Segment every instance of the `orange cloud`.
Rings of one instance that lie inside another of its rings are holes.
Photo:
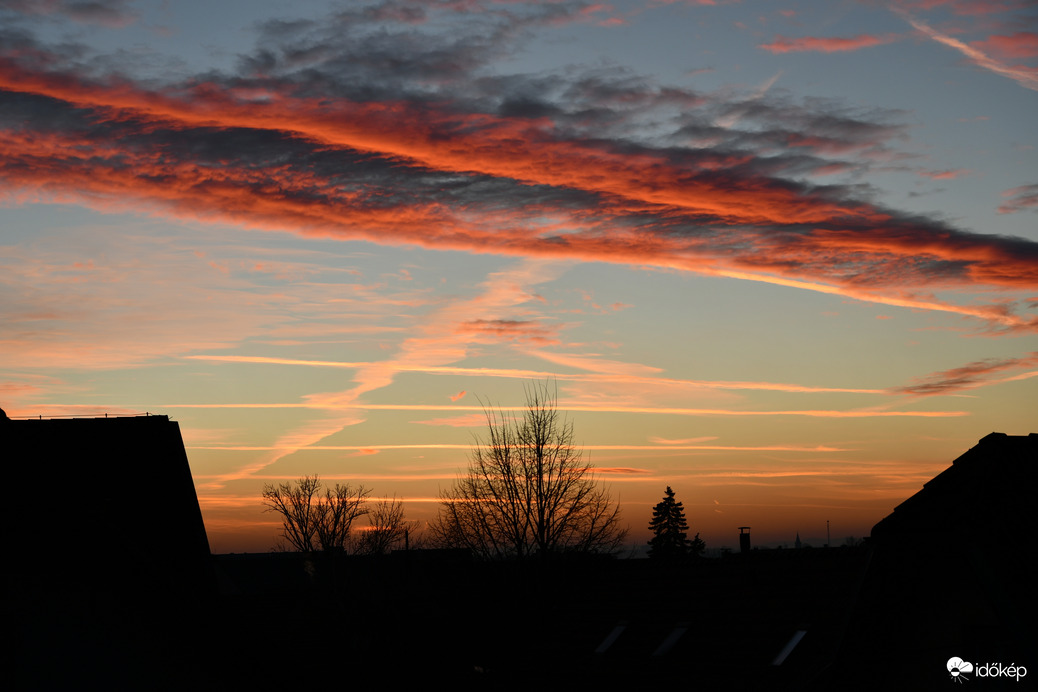
[[[945,180],[954,179],[971,173],[972,171],[968,169],[953,169],[941,171],[921,170],[917,171],[918,175],[936,180]]]
[[[104,209],[126,209],[377,242],[500,254],[646,265],[785,285],[903,307],[953,312],[1011,328],[1034,329],[1034,320],[1014,317],[1004,305],[966,306],[898,294],[910,285],[1029,287],[1038,284],[1038,253],[1026,242],[968,234],[941,227],[925,228],[863,202],[753,172],[754,155],[722,148],[675,152],[563,136],[550,118],[508,117],[410,101],[361,102],[333,96],[318,98],[300,94],[292,85],[265,84],[262,101],[250,91],[202,81],[160,92],[139,87],[127,80],[92,80],[70,73],[33,71],[10,56],[0,58],[0,89],[48,98],[55,108],[76,109],[95,125],[125,129],[135,142],[75,129],[1,130],[0,143],[6,164],[0,171],[9,199],[69,201]],[[441,197],[381,196],[372,204],[360,187],[345,186],[334,176],[287,160],[240,166],[235,157],[207,166],[169,146],[148,146],[149,137],[200,135],[215,129],[253,131],[299,147],[393,163],[397,176],[431,170],[543,187],[561,195],[582,195],[580,204],[541,202],[514,205],[445,204]],[[517,321],[486,314],[462,327],[488,338],[553,342],[551,329],[528,331]],[[806,131],[786,135],[786,146],[841,149],[862,143]],[[709,228],[709,234],[672,232],[671,226]],[[954,263],[954,273],[927,266]],[[648,233],[641,219],[652,217]]]
[[[662,370],[648,365],[625,363],[590,356],[581,357],[570,354],[550,354],[554,359],[546,358],[558,364],[586,370],[600,370],[593,374],[574,374],[506,368],[473,368],[454,366],[412,365],[388,361],[385,366],[401,372],[421,372],[429,374],[462,375],[531,380],[555,379],[561,381],[681,386],[685,387],[730,390],[757,390],[796,393],[837,393],[882,394],[889,390],[880,389],[832,387],[753,381],[723,381],[678,379],[651,375]],[[363,362],[316,361],[269,357],[218,355],[183,356],[187,359],[220,362],[233,362],[296,365],[319,367],[359,368],[374,364]],[[550,355],[543,352],[531,352],[539,356]]]
[[[192,446],[188,449],[223,451],[333,451],[439,449],[453,450],[462,449],[471,449],[472,444],[453,444],[431,443],[426,444],[375,445],[363,446],[337,445],[309,445],[304,447],[271,445],[232,445],[210,446]],[[676,450],[695,451],[771,451],[814,452],[821,453],[851,451],[847,449],[825,446],[769,445],[755,446],[708,445],[670,446],[639,445],[584,445],[579,448],[588,451],[644,451],[661,450],[672,451]]]
[[[969,411],[894,411],[858,410],[753,410],[636,406],[604,403],[598,404],[570,404],[560,401],[557,408],[562,411],[614,413],[636,413],[693,416],[796,416],[831,418],[915,417],[937,418],[969,416]],[[483,407],[428,404],[369,404],[332,397],[322,400],[315,400],[311,403],[167,404],[155,407],[160,410],[184,408],[197,409],[280,409],[305,408],[339,410],[348,409],[407,411],[483,411]],[[501,406],[494,408],[501,412],[524,412],[526,408],[519,406]],[[286,444],[286,448],[297,446],[294,437],[291,444]],[[307,446],[299,443],[298,447]]]
[[[896,34],[889,34],[881,36],[863,34],[850,38],[826,37],[811,37],[789,38],[780,36],[772,43],[758,46],[773,53],[806,52],[822,52],[826,53],[856,51],[860,49],[893,42],[899,38]]]
[[[808,223],[843,214],[855,216],[865,211],[818,199],[813,205],[804,205],[796,193],[763,180],[721,185],[712,178],[691,178],[687,172],[667,165],[663,159],[649,155],[633,156],[554,139],[548,130],[550,123],[438,111],[430,107],[403,103],[361,103],[340,99],[331,108],[328,99],[310,99],[281,94],[261,105],[247,100],[215,83],[199,83],[175,95],[135,89],[131,84],[89,84],[74,77],[29,73],[7,59],[0,60],[0,89],[40,94],[88,108],[117,109],[176,127],[240,127],[292,132],[337,146],[401,158],[438,169],[473,172],[542,184],[563,185],[642,200],[755,223]],[[442,132],[469,131],[468,137],[444,139]],[[708,169],[735,162],[719,159],[702,162]],[[273,197],[280,205],[287,201],[282,193]]]
[[[685,445],[695,443],[710,441],[718,438],[715,437],[706,436],[704,437],[676,439],[669,439],[657,437],[650,437],[649,440],[655,444],[664,445]]]

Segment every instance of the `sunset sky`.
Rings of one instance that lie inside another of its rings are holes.
[[[755,543],[824,542],[829,519],[834,542],[860,535],[988,432],[1038,433],[1038,8],[1027,0],[509,2],[489,0],[278,3],[267,1],[0,0],[0,404],[11,417],[159,412],[180,422],[213,551],[268,550],[279,524],[259,503],[262,485],[314,473],[404,499],[409,519],[429,520],[484,424],[483,406],[521,407],[525,382],[551,380],[577,438],[622,506],[635,543],[645,541],[651,510],[669,484],[709,548],[738,545],[738,526],[751,525]]]

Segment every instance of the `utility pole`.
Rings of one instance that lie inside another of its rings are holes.
[[[827,528],[827,539],[826,548],[830,547],[831,542],[830,533],[830,520],[826,520]]]

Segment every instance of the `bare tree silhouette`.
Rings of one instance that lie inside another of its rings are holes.
[[[512,422],[498,410],[486,405],[487,439],[478,439],[471,453],[469,469],[450,489],[441,493],[440,513],[430,528],[437,543],[446,547],[463,547],[484,558],[525,558],[566,552],[615,553],[628,532],[620,524],[620,509],[594,479],[593,468],[574,444],[573,426],[558,413],[557,394],[544,383],[525,386],[526,404],[522,419]]]
[[[403,541],[410,543],[409,547],[417,547],[417,533],[418,522],[410,522],[405,520],[403,503],[395,497],[388,499],[380,500],[372,507],[368,514],[370,528],[364,532],[362,540],[364,552],[371,554],[384,554]]]
[[[263,502],[269,511],[277,512],[282,518],[282,540],[275,548],[282,550],[294,550],[302,552],[327,551],[348,551],[350,543],[350,533],[354,519],[369,512],[364,506],[370,491],[361,485],[357,486],[337,484],[332,488],[326,488],[323,496],[319,493],[323,485],[317,475],[302,477],[294,483],[266,484],[262,492]]]

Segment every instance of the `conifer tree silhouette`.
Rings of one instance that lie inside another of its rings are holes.
[[[686,536],[689,528],[684,512],[682,503],[674,500],[675,493],[668,485],[663,500],[655,505],[649,527],[655,536],[649,541],[650,548],[649,555],[653,559],[674,560],[698,555],[706,547],[697,532],[694,539],[690,540]]]

